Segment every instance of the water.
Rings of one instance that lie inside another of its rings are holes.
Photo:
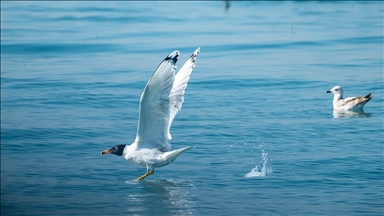
[[[1,1],[1,215],[383,215],[383,14],[383,2],[230,2],[227,10],[223,2],[19,2]],[[172,164],[156,170],[155,174],[142,181],[133,180],[144,173],[145,169],[113,155],[100,155],[100,151],[116,144],[131,143],[135,138],[139,97],[152,72],[166,55],[176,49],[181,51],[180,66],[197,47],[202,47],[186,93],[185,102],[172,127],[173,148],[189,146],[195,147],[184,153]],[[373,98],[365,107],[365,112],[357,115],[334,116],[332,112],[332,95],[324,93],[336,85],[342,85],[346,96],[359,96],[372,92]]]

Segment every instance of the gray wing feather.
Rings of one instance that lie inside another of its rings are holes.
[[[136,141],[141,149],[141,147],[152,148],[157,148],[161,151],[165,152],[170,150],[170,145],[168,137],[168,124],[170,116],[170,98],[169,96],[173,85],[176,68],[176,63],[179,56],[179,51],[174,51],[165,58],[160,64],[148,82],[141,96],[139,111],[139,120]]]

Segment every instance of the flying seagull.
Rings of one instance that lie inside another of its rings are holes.
[[[333,103],[333,107],[335,111],[361,111],[366,103],[370,100],[371,100],[371,93],[365,96],[343,98],[343,90],[340,86],[336,86],[329,90],[325,92],[328,93],[333,93],[334,95]]]
[[[100,154],[114,154],[120,156],[139,165],[146,167],[146,173],[136,180],[141,180],[154,173],[154,168],[162,167],[171,163],[183,152],[191,148],[191,146],[171,151],[171,146],[170,142],[172,138],[170,132],[171,125],[176,115],[181,108],[184,100],[184,95],[187,84],[195,64],[196,57],[200,51],[200,46],[189,58],[175,76],[176,67],[176,63],[179,57],[180,53],[176,50],[168,55],[159,65],[148,82],[140,98],[138,127],[135,141],[129,145],[117,145],[108,150],[103,150]]]

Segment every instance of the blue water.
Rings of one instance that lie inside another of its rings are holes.
[[[380,215],[384,215],[383,128],[383,3],[356,1],[326,2],[231,2],[226,10],[223,2],[135,2],[131,1],[109,2],[28,2],[1,1],[1,215]],[[133,180],[144,173],[145,169],[114,155],[100,155],[100,151],[118,144],[133,142],[136,132],[139,97],[146,83],[157,66],[166,55],[176,49],[180,50],[179,68],[197,47],[202,47],[185,96],[185,101],[171,129],[173,149],[188,146],[195,147],[184,153],[172,164],[156,170],[155,174],[142,181]],[[373,98],[358,115],[334,116],[332,112],[332,95],[324,93],[336,85],[343,86],[346,96],[358,96],[372,93]]]

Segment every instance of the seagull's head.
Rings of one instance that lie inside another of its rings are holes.
[[[104,150],[100,153],[103,154],[114,154],[118,156],[122,156],[123,154],[124,148],[127,146],[125,145],[115,145],[115,146],[108,150]]]
[[[343,95],[343,89],[339,86],[335,86],[330,90],[326,91],[326,93],[330,93]]]

